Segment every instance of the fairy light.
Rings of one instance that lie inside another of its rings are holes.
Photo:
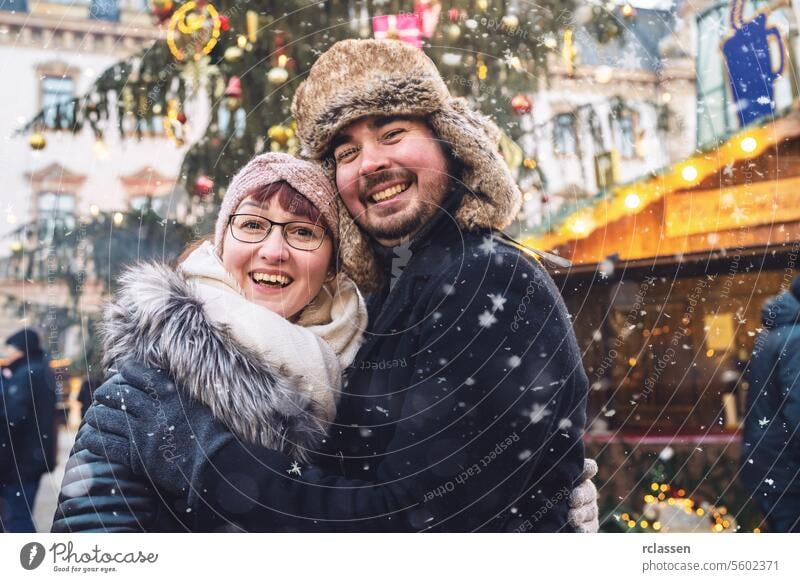
[[[124,219],[124,215],[120,212],[116,212],[113,217],[113,221],[116,226],[120,226],[122,223]]]
[[[681,176],[685,182],[692,182],[697,179],[698,175],[697,169],[693,164],[688,164],[683,168],[681,172]]]
[[[651,486],[650,485],[652,491],[658,491],[659,487],[660,486],[656,483],[652,483]]]
[[[746,153],[751,153],[755,151],[758,147],[758,143],[756,139],[752,136],[748,136],[741,140],[740,145],[741,150]]]
[[[630,209],[635,209],[639,207],[641,203],[640,197],[636,193],[631,193],[626,196],[625,201],[625,206]]]

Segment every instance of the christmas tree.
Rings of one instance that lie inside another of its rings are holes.
[[[519,134],[518,117],[531,111],[532,97],[547,74],[549,60],[571,55],[573,30],[580,28],[603,42],[617,37],[631,6],[558,0],[545,0],[535,3],[518,0],[195,0],[189,1],[153,0],[149,3],[155,26],[165,27],[166,39],[103,72],[87,94],[57,106],[55,112],[43,111],[22,129],[32,133],[29,144],[34,148],[44,147],[44,140],[36,131],[47,115],[56,117],[58,127],[78,132],[89,126],[100,139],[107,132],[117,130],[123,135],[136,135],[140,128],[163,122],[167,135],[181,145],[187,119],[182,107],[201,86],[207,89],[212,116],[203,138],[191,145],[179,175],[200,211],[194,218],[211,217],[232,175],[254,155],[268,150],[299,153],[289,109],[294,91],[316,59],[335,42],[347,38],[394,38],[416,45],[434,60],[454,95],[466,96],[483,113],[493,117],[506,136],[499,147],[515,173],[536,172],[536,162],[524,159],[514,140]]]

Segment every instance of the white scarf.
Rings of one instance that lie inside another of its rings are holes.
[[[235,338],[247,347],[254,350],[280,374],[300,378],[302,386],[308,390],[328,424],[333,421],[340,394],[343,369],[351,364],[356,355],[367,324],[367,314],[364,300],[352,280],[340,272],[332,283],[325,284],[319,294],[301,313],[296,324],[291,322],[263,306],[248,300],[236,280],[225,268],[212,243],[206,242],[194,251],[178,268],[203,304],[205,312],[214,321],[228,327]]]

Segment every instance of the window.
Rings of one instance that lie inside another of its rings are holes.
[[[37,219],[39,226],[39,241],[50,242],[55,238],[60,238],[75,228],[75,195],[71,193],[58,192],[40,192],[37,197]]]
[[[577,142],[575,117],[571,112],[557,115],[554,122],[553,135],[554,150],[557,155],[564,156],[577,155]]]
[[[45,127],[49,129],[69,129],[74,122],[74,114],[73,107],[71,102],[75,94],[75,82],[73,78],[65,75],[60,76],[46,75],[41,79],[41,102]]]
[[[120,17],[120,13],[117,0],[92,0],[89,9],[89,18],[93,20],[102,20],[114,22],[119,22]]]
[[[589,126],[595,152],[595,155],[606,151],[605,140],[603,134],[603,129],[601,123],[600,118],[594,110],[591,110],[589,117]]]
[[[632,158],[636,156],[636,117],[634,112],[627,109],[623,109],[618,114],[616,118],[618,149],[620,156],[624,158]]]
[[[27,0],[5,0],[0,3],[0,10],[4,11],[15,12],[28,12]]]

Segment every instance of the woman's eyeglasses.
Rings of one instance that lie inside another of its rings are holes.
[[[280,226],[283,238],[289,246],[297,250],[306,251],[313,251],[318,249],[322,244],[327,233],[326,229],[319,225],[307,222],[295,221],[282,223],[273,221],[261,216],[245,214],[235,214],[230,217],[229,222],[232,236],[237,240],[246,243],[258,243],[264,241],[269,235],[273,226]]]

